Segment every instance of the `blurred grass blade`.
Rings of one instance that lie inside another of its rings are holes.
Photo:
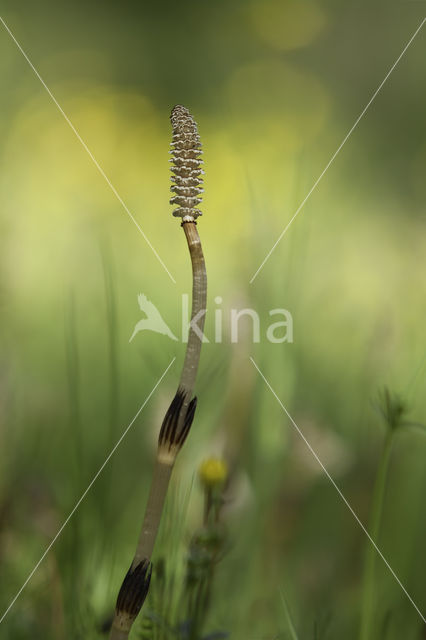
[[[285,618],[291,640],[300,640],[295,629],[290,613],[289,608],[282,589],[279,590],[279,591],[284,610]]]

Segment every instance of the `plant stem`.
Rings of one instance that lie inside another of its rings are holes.
[[[282,590],[280,590],[280,595],[284,610],[285,617],[288,628],[289,633],[291,640],[298,640],[298,636],[291,616],[287,601]]]
[[[189,334],[185,358],[177,393],[166,414],[160,433],[158,451],[149,495],[136,552],[129,571],[121,588],[119,596],[126,601],[123,610],[117,606],[110,634],[110,640],[125,640],[142,605],[137,600],[135,593],[148,590],[150,573],[148,569],[159,527],[171,475],[176,457],[185,440],[192,422],[195,409],[195,398],[191,400],[199,362],[202,341],[191,325]],[[207,280],[204,259],[200,240],[195,222],[182,222],[192,262],[193,284],[192,307],[191,319],[196,319],[200,331],[203,332],[207,290]],[[147,567],[143,572],[141,567]]]
[[[374,622],[375,594],[375,576],[376,550],[369,540],[368,540],[365,556],[362,601],[360,633],[359,634],[359,640],[371,640]],[[371,509],[369,532],[373,540],[377,545],[380,530],[390,457],[393,441],[394,430],[389,430],[384,445],[376,476]]]
[[[151,558],[160,522],[169,483],[173,467],[173,464],[164,463],[157,457],[155,464],[149,495],[142,527],[135,555],[131,566],[135,567],[144,559]]]
[[[191,259],[193,272],[192,307],[191,320],[198,319],[197,324],[201,333],[204,327],[207,296],[207,278],[204,258],[196,222],[183,222],[182,225],[187,241]],[[195,382],[202,343],[199,337],[191,326],[189,334],[185,359],[179,385],[182,388],[191,395]]]

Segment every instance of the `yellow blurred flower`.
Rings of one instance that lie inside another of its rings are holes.
[[[227,463],[222,459],[213,457],[207,459],[200,464],[198,471],[199,477],[203,485],[207,488],[213,488],[223,484],[226,480],[228,473]]]
[[[312,0],[262,0],[262,2],[256,0],[251,4],[253,23],[261,38],[274,48],[280,50],[291,50],[300,48],[311,44],[323,30],[327,23],[327,18],[323,8]]]

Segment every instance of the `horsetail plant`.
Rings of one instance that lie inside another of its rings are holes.
[[[172,215],[182,218],[181,225],[185,234],[191,259],[193,280],[191,321],[184,363],[177,391],[167,411],[160,430],[156,460],[144,517],[135,555],[119,591],[109,640],[125,640],[129,635],[132,626],[142,606],[148,592],[152,569],[151,558],[160,523],[169,482],[176,458],[188,435],[195,413],[197,398],[192,396],[196,378],[200,355],[206,307],[207,289],[207,278],[203,253],[196,222],[201,213],[197,206],[201,201],[203,175],[201,155],[202,150],[196,122],[184,106],[178,105],[173,108],[171,115],[172,132],[171,169],[173,174],[171,190],[174,194],[169,203],[179,205]]]

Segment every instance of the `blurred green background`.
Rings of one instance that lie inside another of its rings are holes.
[[[291,637],[280,592],[284,594],[299,638],[358,638],[367,538],[248,359],[254,359],[365,525],[386,430],[372,403],[383,384],[401,393],[414,422],[426,421],[425,295],[426,91],[424,82],[425,34],[422,30],[252,285],[251,278],[424,17],[424,2],[360,2],[268,0],[100,3],[2,0],[0,13],[174,277],[174,285],[5,29],[0,24],[0,325],[0,509],[0,617],[173,357],[175,363],[2,623],[1,638],[99,638],[132,555],[145,502],[161,418],[175,390],[185,346],[162,335],[141,333],[129,344],[130,335],[141,316],[136,295],[141,292],[153,301],[177,336],[181,330],[181,293],[190,293],[190,266],[183,235],[171,213],[169,186],[170,109],[178,102],[187,106],[197,119],[204,149],[206,191],[199,224],[208,270],[210,296],[198,388],[199,404],[192,432],[174,473],[175,492],[186,493],[202,458],[219,453],[233,462],[226,514],[230,547],[217,572],[209,629],[227,631],[233,639],[255,640]],[[401,428],[394,437],[378,545],[421,611],[425,611],[426,437],[421,428]],[[426,638],[423,621],[382,561],[376,560],[374,638]],[[253,344],[248,319],[237,344],[230,344],[229,309],[247,307],[260,313],[261,343]],[[288,308],[294,321],[294,343],[270,344],[264,336],[274,308]],[[201,518],[201,490],[195,481],[181,542],[181,563],[185,563],[185,546]],[[224,335],[221,345],[214,342],[214,309],[223,309]]]

